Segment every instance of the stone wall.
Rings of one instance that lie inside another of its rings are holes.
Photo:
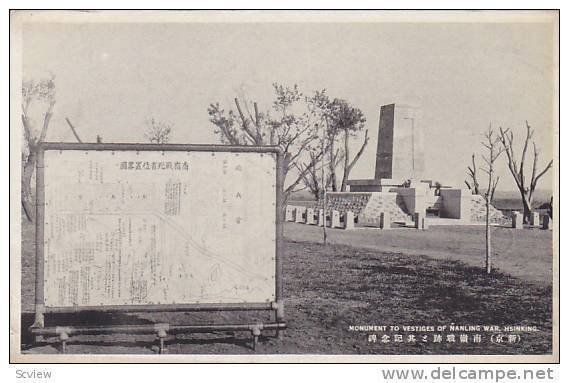
[[[380,214],[383,212],[388,212],[392,222],[409,222],[411,219],[404,207],[403,199],[395,193],[391,192],[379,192],[377,193],[372,193],[368,204],[367,204],[365,209],[362,213],[358,222],[362,224],[368,224],[379,225]]]
[[[471,219],[473,223],[484,223],[486,218],[486,210],[484,197],[480,195],[472,195],[471,212]],[[507,225],[511,224],[511,218],[504,215],[501,211],[490,205],[490,223],[494,224]]]
[[[349,211],[353,212],[358,218],[358,224],[363,225],[369,224],[374,225],[379,222],[381,212],[389,212],[392,222],[408,222],[411,218],[406,212],[403,201],[396,193],[388,192],[375,192],[371,193],[359,192],[350,192],[348,193],[336,192],[327,193],[327,210],[336,210],[342,213]],[[315,209],[322,209],[322,201],[317,201],[314,206]]]
[[[329,192],[327,195],[327,199],[326,210],[336,210],[342,213],[349,211],[353,212],[356,215],[360,214],[365,208],[372,194],[363,192],[359,193],[344,192]],[[323,204],[320,200],[315,203],[314,209],[322,209]]]

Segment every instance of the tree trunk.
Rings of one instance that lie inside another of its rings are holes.
[[[487,274],[490,274],[492,269],[491,248],[491,243],[490,220],[490,209],[489,196],[487,196],[486,201],[486,213],[485,226],[486,248],[486,270]]]
[[[35,218],[35,206],[32,193],[31,186],[31,180],[34,173],[36,162],[36,155],[35,148],[30,147],[30,152],[27,159],[24,164],[22,173],[21,184],[21,193],[22,205],[25,214],[28,221],[33,222]]]
[[[327,203],[327,199],[326,190],[327,190],[325,178],[325,168],[324,164],[325,158],[325,145],[324,138],[322,140],[322,159],[321,174],[322,188],[321,186],[322,192],[322,199],[323,219],[324,221],[322,226],[323,232],[322,230],[323,236],[323,245],[326,246],[327,244],[326,218]]]
[[[354,166],[358,162],[362,155],[367,145],[369,140],[368,135],[368,131],[366,128],[365,134],[364,141],[358,152],[355,155],[352,161],[350,163],[349,144],[349,133],[348,129],[345,129],[344,137],[345,147],[344,172],[342,182],[341,190],[344,191],[346,190],[350,173]]]
[[[530,216],[532,211],[531,202],[531,198],[527,195],[529,194],[522,192],[524,191],[520,191],[522,199],[523,206],[524,212],[524,220],[523,218],[524,223],[528,224],[530,219]]]
[[[332,137],[330,145],[330,154],[329,152],[330,160],[329,167],[331,188],[333,192],[337,192],[337,181],[335,169],[334,144],[334,140]]]
[[[349,133],[347,129],[346,129],[344,133],[344,148],[345,152],[344,161],[344,169],[341,186],[341,192],[345,192],[346,191],[347,183],[349,175],[351,169],[350,168],[349,160],[350,156],[349,151]]]

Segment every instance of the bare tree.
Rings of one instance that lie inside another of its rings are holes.
[[[309,152],[309,163],[301,163],[300,161],[297,163],[295,165],[299,174],[303,174],[302,182],[305,186],[316,199],[320,199],[322,191],[321,183],[318,178],[318,174],[319,168],[315,162],[313,161],[316,155],[316,152]]]
[[[356,153],[354,157],[350,160],[350,144],[349,146],[350,137],[354,136],[363,129],[366,120],[361,110],[350,105],[347,101],[339,99],[335,99],[332,105],[334,118],[333,123],[337,131],[343,132],[344,144],[344,153],[343,174],[340,191],[346,191],[349,175],[356,164],[361,157],[369,141],[368,130],[366,129],[363,141],[359,149]]]
[[[79,143],[82,143],[82,141],[77,132],[77,130],[73,124],[71,123],[70,119],[66,117],[65,119],[69,126],[74,136]]]
[[[477,169],[475,159],[475,154],[472,154],[471,161],[472,161],[472,165],[467,167],[467,174],[470,179],[470,182],[467,180],[464,181],[467,186],[472,192],[472,193],[476,195],[480,194],[479,191],[479,184],[477,176]]]
[[[514,139],[513,132],[508,129],[505,130],[500,127],[500,134],[499,138],[507,157],[509,169],[515,181],[521,196],[524,210],[524,222],[529,222],[529,218],[532,211],[532,198],[538,182],[541,177],[552,167],[553,161],[549,161],[543,170],[539,172],[537,171],[538,164],[539,152],[532,138],[534,131],[526,120],[526,135],[520,161],[518,166],[513,146]],[[525,168],[526,154],[531,141],[533,148],[533,162],[530,179],[526,179]]]
[[[332,102],[326,93],[325,89],[320,91],[316,91],[310,96],[304,97],[310,114],[316,122],[315,126],[318,127],[318,131],[320,144],[318,148],[322,153],[321,163],[319,169],[321,174],[316,176],[317,170],[317,163],[311,163],[310,167],[315,176],[308,182],[313,184],[311,189],[318,189],[314,194],[317,199],[322,199],[324,195],[324,191],[330,189],[337,192],[337,182],[336,169],[339,164],[339,158],[344,154],[336,145],[338,137],[338,133],[333,124],[334,118],[331,106]],[[323,166],[328,166],[328,172],[326,172]],[[327,164],[325,160],[327,154],[329,158]]]
[[[145,138],[151,143],[158,144],[163,144],[168,143],[172,130],[172,124],[167,122],[158,121],[154,118],[147,118],[145,122],[146,129],[144,133]]]
[[[305,98],[296,85],[289,87],[274,83],[273,87],[275,99],[272,104],[272,112],[261,112],[256,102],[250,102],[243,97],[234,99],[235,110],[231,109],[227,112],[218,103],[209,105],[208,110],[210,121],[216,126],[215,133],[219,135],[222,142],[234,145],[274,145],[281,146],[284,151],[284,172],[286,185],[283,191],[285,202],[291,193],[299,189],[299,185],[313,166],[318,162],[322,155],[320,151],[316,150],[315,144],[318,137],[317,129],[312,120],[312,115],[306,109]],[[316,153],[302,166],[298,166],[299,162],[304,159],[309,152]],[[291,180],[290,174],[294,174]]]
[[[23,81],[22,86],[22,110],[21,117],[23,125],[24,141],[25,145],[22,152],[22,176],[21,180],[22,202],[22,206],[27,219],[32,222],[35,217],[35,213],[31,183],[35,168],[37,159],[37,151],[40,144],[45,141],[50,121],[56,101],[56,92],[54,78],[53,76],[39,81],[29,80]],[[30,114],[31,107],[35,103],[40,107],[46,107],[43,113],[41,126],[38,130],[35,126],[34,121]]]
[[[335,169],[343,159],[343,152],[338,149],[332,156],[332,165],[329,164],[322,164],[316,160],[317,153],[314,151],[309,151],[309,159],[306,161],[299,161],[296,165],[299,174],[304,174],[302,182],[305,186],[316,199],[319,200],[323,198],[323,193],[324,189],[321,174],[321,167],[328,165],[329,168],[333,166]],[[325,175],[324,184],[326,189],[331,189],[333,178],[331,172],[329,172]]]
[[[500,178],[499,176],[496,176],[491,185],[490,190],[489,196],[490,198],[490,203],[492,203],[494,199],[495,191],[499,182]]]
[[[485,222],[486,255],[485,260],[486,271],[489,275],[492,270],[492,257],[491,242],[490,219],[490,205],[500,177],[495,177],[495,163],[496,161],[503,151],[503,148],[499,147],[500,143],[500,138],[496,136],[494,130],[490,125],[484,136],[485,140],[481,143],[487,150],[487,155],[483,155],[482,157],[487,167],[480,169],[487,174],[487,187],[483,195],[485,200],[486,215]]]
[[[330,100],[324,89],[323,91],[316,91],[312,97],[307,98],[307,102],[311,107],[311,112],[325,125],[324,133],[326,137],[326,145],[329,158],[328,162],[329,170],[329,174],[326,180],[326,187],[330,187],[332,191],[338,191],[337,178],[337,169],[340,162],[335,161],[339,158],[343,158],[342,169],[343,173],[340,188],[341,192],[346,190],[350,172],[361,157],[369,141],[368,132],[366,129],[363,143],[352,159],[350,155],[350,138],[354,136],[363,129],[366,120],[361,110],[351,105],[345,100],[337,98]],[[335,145],[341,136],[343,139],[343,148],[339,151]]]

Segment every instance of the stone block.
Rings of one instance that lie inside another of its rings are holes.
[[[331,216],[331,227],[334,228],[342,228],[342,225],[340,219],[340,212],[336,210],[333,210]]]
[[[538,212],[534,212],[530,214],[530,225],[535,226],[540,226],[540,215]]]
[[[296,207],[296,211],[295,220],[296,223],[306,223],[306,207],[298,206],[300,207]]]
[[[324,211],[323,209],[319,209],[318,222],[318,226],[323,227],[325,223],[325,216]]]
[[[380,215],[380,228],[384,230],[388,230],[391,229],[391,214],[388,212],[382,212]]]
[[[306,211],[306,224],[311,225],[316,225],[317,223],[317,217],[315,216],[315,212],[313,208],[308,208]]]
[[[355,224],[354,222],[355,220],[354,213],[350,211],[348,211],[344,213],[344,229],[349,230],[351,230],[355,228]]]
[[[517,229],[523,229],[523,214],[519,212],[513,212],[512,217],[512,228]]]
[[[290,222],[296,221],[295,220],[295,216],[294,215],[295,211],[295,207],[291,205],[287,205],[285,211],[285,221]]]
[[[553,221],[549,215],[545,215],[543,218],[542,229],[547,230],[553,230]]]
[[[413,217],[414,227],[414,228],[419,229],[423,227],[421,226],[424,218],[425,218],[424,213],[419,212],[415,212]]]
[[[459,219],[465,222],[471,222],[472,193],[468,190],[464,189],[440,189],[440,205],[439,216],[442,218],[448,218]]]

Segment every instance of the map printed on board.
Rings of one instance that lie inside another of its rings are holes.
[[[275,301],[275,287],[276,153],[154,151],[107,151],[47,150],[45,154],[44,295],[46,307],[165,304],[220,303],[257,303]]]

